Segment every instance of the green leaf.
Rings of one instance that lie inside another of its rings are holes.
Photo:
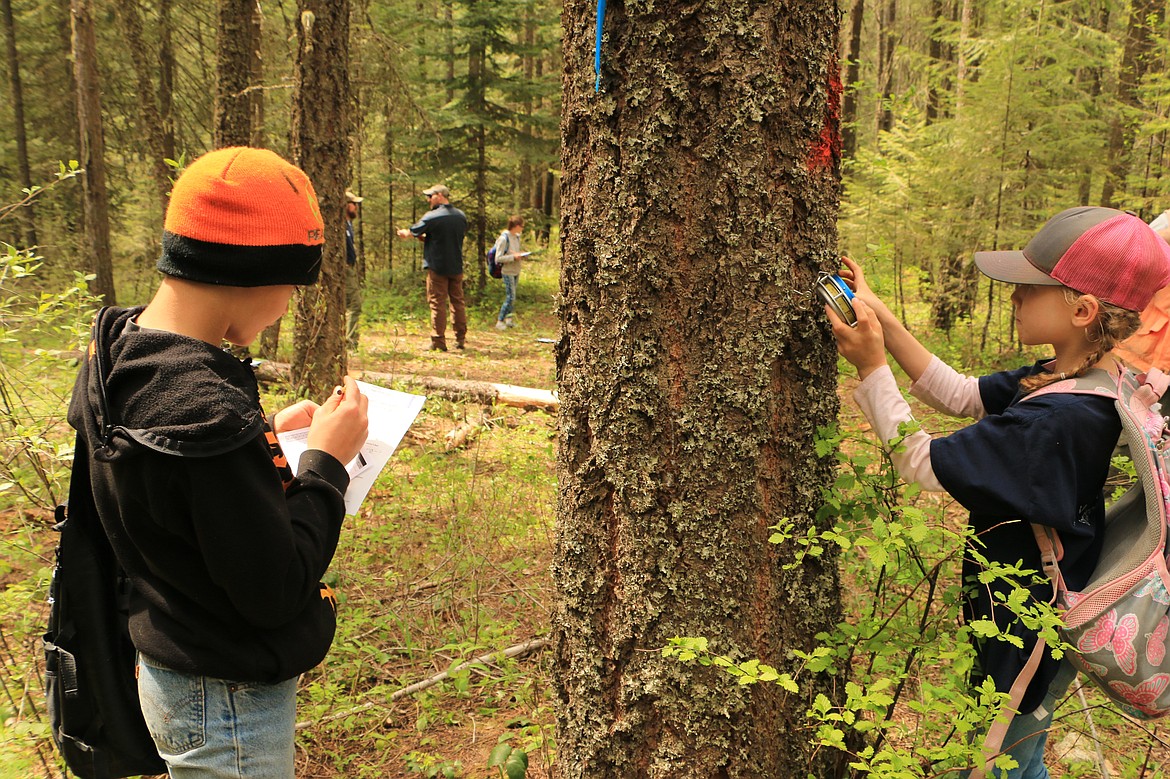
[[[510,754],[513,750],[512,746],[505,741],[496,745],[490,753],[488,758],[487,767],[500,767],[504,765]]]

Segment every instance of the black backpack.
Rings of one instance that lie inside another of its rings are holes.
[[[60,533],[50,591],[49,625],[43,641],[46,663],[46,698],[53,739],[71,772],[84,779],[105,779],[166,773],[166,765],[158,754],[142,717],[137,689],[134,649],[128,631],[129,582],[115,557],[95,507],[90,481],[87,446],[78,436],[67,503],[57,507],[55,528]]]

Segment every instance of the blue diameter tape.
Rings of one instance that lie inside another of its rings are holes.
[[[598,0],[595,39],[595,55],[594,59],[595,73],[595,92],[600,92],[601,66],[601,56],[603,29],[606,6],[606,0]]]

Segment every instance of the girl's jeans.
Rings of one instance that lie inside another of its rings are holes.
[[[505,320],[505,318],[513,313],[518,276],[503,275],[502,280],[504,283],[505,297],[498,316],[499,321]]]
[[[138,660],[138,686],[144,718],[161,757],[167,762],[169,776],[178,779],[294,779],[296,678],[276,684],[235,682],[173,670],[139,653]]]
[[[1001,748],[1016,760],[1018,767],[1004,772],[996,770],[988,773],[988,777],[1000,779],[1049,779],[1049,773],[1044,763],[1044,749],[1047,739],[1047,731],[1052,722],[1054,709],[1065,695],[1072,682],[1076,679],[1076,669],[1066,660],[1062,664],[1041,703],[1035,711],[1013,717]]]

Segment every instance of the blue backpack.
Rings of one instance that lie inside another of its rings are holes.
[[[487,265],[490,276],[494,278],[502,278],[502,270],[501,266],[496,259],[496,247],[494,246],[486,253]]]

